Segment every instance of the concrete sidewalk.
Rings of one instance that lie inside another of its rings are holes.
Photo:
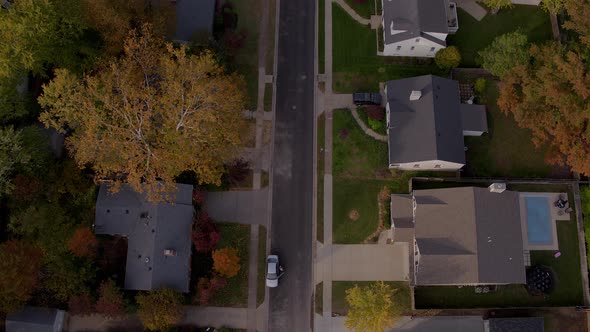
[[[476,19],[477,21],[481,21],[487,14],[487,12],[485,8],[480,5],[474,0],[456,0],[457,6],[465,11],[470,15]],[[459,24],[459,29],[461,28]]]
[[[208,192],[205,201],[205,210],[213,220],[224,222],[233,222],[243,224],[248,224],[255,225],[259,224],[266,225],[268,217],[268,188],[248,191],[234,191]]]

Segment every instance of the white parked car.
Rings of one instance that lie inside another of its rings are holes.
[[[277,255],[269,255],[267,258],[267,268],[266,283],[267,287],[273,288],[278,286],[279,278],[282,276],[283,270],[279,263],[279,259]]]

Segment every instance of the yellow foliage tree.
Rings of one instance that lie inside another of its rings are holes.
[[[132,30],[125,42],[125,53],[121,58],[102,65],[97,71],[80,79],[66,70],[57,70],[55,78],[45,87],[39,102],[46,110],[40,118],[44,124],[61,130],[74,129],[65,143],[80,167],[92,165],[97,178],[112,180],[116,185],[126,180],[136,191],[145,191],[150,200],[157,201],[165,198],[164,193],[172,191],[173,178],[181,172],[189,170],[194,171],[202,183],[220,183],[224,163],[234,156],[237,148],[241,143],[239,133],[245,122],[242,113],[245,98],[243,78],[234,74],[228,75],[216,61],[213,54],[206,52],[198,56],[188,54],[185,46],[178,49],[153,36],[150,26],[144,25],[140,31]],[[154,185],[160,181],[163,185]]]
[[[240,269],[239,258],[237,250],[234,248],[224,248],[217,250],[213,251],[212,255],[214,263],[214,270],[220,275],[229,278],[233,277],[237,275]]]
[[[346,317],[345,326],[350,329],[361,332],[383,332],[387,328],[392,326],[396,317],[400,315],[399,307],[395,302],[393,296],[396,291],[389,285],[382,282],[378,282],[366,287],[359,287],[358,285],[346,291],[346,300],[351,308]]]

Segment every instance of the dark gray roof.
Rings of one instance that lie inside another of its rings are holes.
[[[541,317],[529,317],[527,318],[499,318],[489,319],[489,332],[544,332],[544,319]]]
[[[96,207],[95,232],[99,234],[120,235],[128,237],[128,250],[126,267],[125,288],[137,290],[150,290],[166,286],[184,292],[189,292],[192,219],[193,215],[192,196],[192,185],[177,184],[177,189],[172,202],[162,202],[155,204],[147,201],[143,194],[135,192],[127,185],[123,185],[120,191],[114,194],[109,193],[107,185],[102,185],[99,191]],[[167,248],[175,251],[176,256],[167,256],[163,254]]]
[[[448,1],[444,0],[383,0],[384,43],[389,44],[403,40],[420,37],[428,39],[446,46],[445,41],[426,34],[423,32],[440,33],[448,33],[447,10]],[[393,29],[406,32],[391,35],[391,22],[393,22]]]
[[[463,130],[472,131],[484,132],[488,132],[488,128],[487,119],[486,109],[484,105],[466,104],[460,104],[460,111],[461,113]]]
[[[215,0],[176,0],[176,33],[175,40],[191,41],[195,34],[204,32],[210,34],[212,33],[215,9]]]
[[[26,306],[20,311],[7,315],[6,320],[6,332],[61,332],[63,328],[65,313],[64,311],[56,309],[36,307]]]
[[[390,164],[414,162],[432,160],[440,160],[465,164],[464,144],[459,102],[459,94],[458,85],[456,81],[430,75],[416,77],[390,81],[386,82],[387,100],[390,109],[389,138],[389,158]],[[422,94],[419,100],[413,101],[408,100],[413,90],[420,90]]]
[[[392,331],[395,332],[484,332],[483,318],[479,316],[433,316],[431,317],[416,317],[409,321],[400,320],[394,327]]]
[[[392,224],[394,227],[393,237],[395,242],[413,242],[414,236],[414,228],[412,195],[404,194],[393,194],[391,197],[390,209],[391,213]]]
[[[413,191],[417,204],[415,222],[415,235],[420,254],[419,264],[415,284],[422,285],[477,284],[496,284],[525,283],[525,272],[520,218],[519,197],[517,192],[507,191],[500,193],[491,193],[488,188],[462,187]]]

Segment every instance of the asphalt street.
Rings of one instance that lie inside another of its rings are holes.
[[[285,0],[280,2],[280,10],[278,52],[278,67],[276,75],[276,106],[273,163],[273,193],[272,200],[271,253],[278,254],[286,272],[281,279],[278,288],[270,290],[269,316],[269,331],[310,331],[312,327],[311,305],[312,283],[312,226],[313,170],[314,79],[315,11],[315,0]]]

